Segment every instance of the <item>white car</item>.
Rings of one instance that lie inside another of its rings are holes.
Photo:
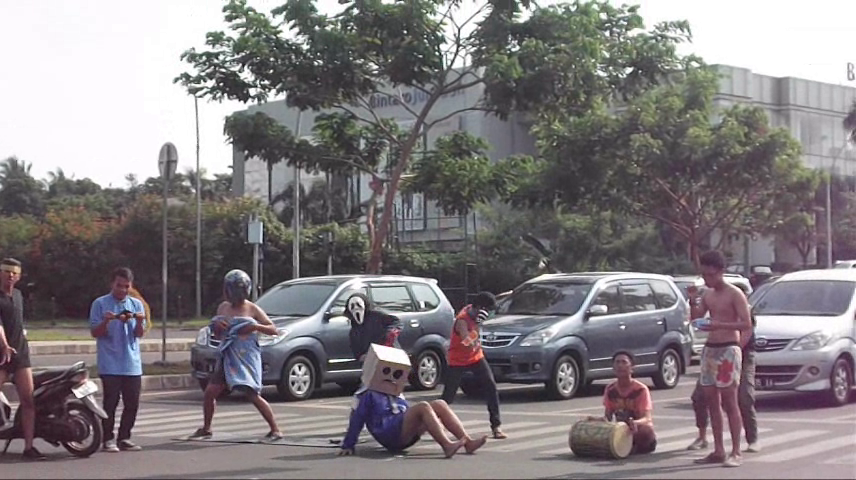
[[[854,362],[856,358],[856,272],[852,269],[824,269],[799,271],[784,275],[772,284],[753,307],[757,322],[756,333],[756,389],[807,392],[824,392],[832,405],[846,405],[855,380],[854,375]]]

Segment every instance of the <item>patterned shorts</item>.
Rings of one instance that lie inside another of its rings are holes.
[[[742,366],[742,350],[738,344],[734,343],[726,344],[711,344],[705,345],[702,353],[701,364],[700,385],[705,386],[715,386],[719,388],[725,388],[734,385],[738,385],[740,381],[740,374]]]

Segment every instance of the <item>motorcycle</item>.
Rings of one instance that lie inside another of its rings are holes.
[[[66,369],[50,369],[33,373],[34,391],[34,401],[36,413],[34,438],[40,438],[56,447],[62,446],[71,454],[78,457],[89,457],[100,448],[103,438],[103,428],[101,419],[106,419],[107,415],[93,396],[98,390],[98,385],[90,379],[84,362],[78,362]],[[5,454],[13,440],[23,438],[21,423],[20,407],[12,417],[11,404],[2,392],[0,392],[0,440],[6,439],[6,445],[1,453]]]

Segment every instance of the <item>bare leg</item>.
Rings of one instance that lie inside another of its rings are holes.
[[[467,453],[471,454],[483,446],[487,439],[486,435],[478,439],[472,439],[465,430],[458,417],[444,400],[440,399],[430,402],[431,407],[447,430],[449,430],[458,440],[465,440],[465,448]]]
[[[25,449],[28,450],[33,447],[33,443],[35,426],[35,409],[33,395],[34,384],[33,383],[32,372],[30,368],[20,368],[15,373],[14,381],[19,399],[19,406],[22,416],[22,431],[25,443]]]
[[[723,427],[722,410],[720,400],[720,391],[714,386],[704,386],[705,400],[709,410],[711,428],[713,433],[714,441],[714,451],[702,460],[703,463],[720,462],[725,461],[725,454],[723,440]]]
[[[204,401],[203,410],[204,420],[202,429],[207,432],[211,432],[211,425],[216,404],[216,400],[222,392],[225,387],[221,384],[209,383],[204,393]]]
[[[740,449],[742,428],[742,419],[739,407],[737,392],[738,384],[733,384],[728,387],[721,389],[720,393],[722,400],[722,406],[728,417],[729,426],[731,435],[732,445],[732,455],[739,457],[741,453]]]
[[[261,414],[270,427],[270,432],[274,434],[279,434],[281,433],[276,423],[275,417],[271,407],[267,401],[260,395],[254,392],[251,396],[251,400],[254,405]]]
[[[407,410],[404,414],[401,432],[401,437],[402,441],[406,442],[418,435],[427,431],[432,437],[442,448],[447,459],[452,457],[459,449],[465,445],[465,440],[450,441],[446,436],[443,426],[430,404],[426,402],[419,402]]]

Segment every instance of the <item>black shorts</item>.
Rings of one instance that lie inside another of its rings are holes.
[[[209,384],[221,386],[227,389],[229,388],[226,381],[222,358],[218,359],[214,370],[209,378]],[[249,395],[255,395],[258,393],[248,386],[242,385],[236,385],[232,390],[241,391]]]
[[[28,368],[32,368],[28,348],[25,348],[13,355],[10,362],[2,365],[0,365],[0,369],[8,373],[6,374],[13,375],[18,369]]]

